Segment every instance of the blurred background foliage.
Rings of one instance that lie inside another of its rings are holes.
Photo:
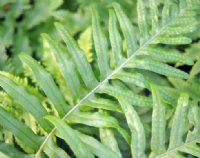
[[[18,54],[22,52],[28,53],[38,60],[40,60],[43,52],[42,48],[42,44],[40,36],[41,33],[47,33],[51,35],[55,38],[60,38],[55,34],[54,22],[60,22],[69,29],[70,33],[75,37],[79,37],[81,32],[83,32],[90,25],[91,21],[91,9],[94,8],[98,11],[101,17],[103,23],[107,21],[108,15],[107,9],[110,7],[112,2],[116,2],[120,3],[129,16],[133,23],[137,19],[134,19],[136,12],[135,5],[135,0],[0,0],[0,66],[0,70],[3,70],[15,73],[16,74],[20,74],[22,70],[21,64],[18,58]]]

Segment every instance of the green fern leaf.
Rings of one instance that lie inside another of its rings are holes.
[[[91,27],[89,27],[83,32],[82,32],[78,40],[79,47],[83,50],[88,61],[89,62],[91,63],[94,59],[92,51],[91,51],[93,43],[92,42],[92,31]]]
[[[134,20],[134,26],[119,4],[114,3],[109,12],[109,41],[100,23],[100,19],[97,12],[93,10],[92,25],[94,52],[97,58],[93,60],[92,64],[88,62],[86,55],[62,24],[56,24],[57,29],[64,42],[61,44],[47,35],[43,35],[44,42],[48,47],[49,57],[45,64],[47,70],[32,58],[26,55],[21,55],[20,57],[32,74],[36,86],[41,88],[36,92],[32,93],[25,84],[3,73],[0,74],[0,85],[9,97],[5,102],[9,105],[15,102],[33,117],[44,130],[37,131],[36,138],[40,135],[46,137],[40,143],[34,146],[35,158],[43,157],[43,152],[50,157],[69,157],[74,154],[77,158],[91,158],[98,157],[102,158],[133,157],[140,158],[151,157],[182,158],[188,155],[199,156],[199,117],[199,93],[198,64],[194,67],[198,55],[187,57],[177,50],[178,45],[192,43],[191,33],[197,28],[197,21],[195,17],[199,4],[198,0],[183,0],[179,1],[169,0],[163,1],[152,0],[148,2],[141,0],[137,2],[138,20]],[[29,151],[23,146],[26,140],[24,135],[18,140],[18,135],[25,131],[16,132],[13,128],[3,125],[0,137],[5,132],[9,141],[13,144],[12,133],[18,145],[27,153],[34,153]],[[179,65],[188,65],[193,66],[193,72],[189,74],[175,67]],[[14,115],[12,110],[5,108],[8,115]],[[126,56],[122,48],[123,42],[126,46]],[[46,65],[51,59],[54,67]],[[26,122],[20,126],[26,127]],[[25,115],[21,120],[29,117]],[[5,141],[3,135],[0,140]],[[55,117],[58,113],[61,118]],[[3,118],[4,123],[9,121]],[[169,132],[171,137],[166,137]],[[73,153],[68,152],[69,148]],[[11,103],[8,102],[11,97]]]
[[[56,85],[53,79],[50,74],[43,69],[42,68],[39,64],[38,64],[30,57],[24,54],[22,54],[21,53],[20,58],[24,64],[28,65],[31,69],[38,82],[41,88],[49,98],[55,106],[58,112],[61,117],[67,112],[67,105],[65,102],[64,98],[60,92],[59,94],[59,90]]]
[[[30,94],[23,88],[19,86],[18,86],[12,81],[1,75],[0,78],[0,83],[1,87],[3,87],[6,92],[11,96],[22,106],[34,116],[42,127],[43,128],[47,131],[49,131],[51,128],[50,124],[43,118],[47,113],[45,109],[42,106],[39,100],[34,96]]]
[[[98,60],[98,64],[100,72],[100,78],[101,80],[105,78],[109,75],[110,71],[109,73],[110,68],[109,65],[109,61],[108,44],[106,38],[101,29],[98,15],[96,11],[93,11],[92,24],[93,35],[94,43],[95,48]]]
[[[97,157],[108,158],[106,157],[114,158],[118,158],[120,157],[111,150],[97,141],[97,140],[92,137],[88,136],[78,132],[80,138],[90,149],[94,155],[99,156]]]
[[[114,134],[112,130],[108,128],[101,128],[99,132],[100,133],[100,137],[101,141],[105,146],[109,148],[118,155],[119,158],[122,158],[122,156],[118,146],[117,140],[115,138]]]
[[[82,78],[86,86],[91,89],[92,88],[97,84],[97,81],[91,68],[91,67],[87,61],[86,57],[84,55],[81,50],[77,45],[73,39],[69,34],[64,28],[62,25],[58,24],[56,24],[57,29],[59,32],[61,36],[67,45],[68,50],[72,57],[75,63]]]
[[[137,50],[138,46],[136,40],[134,39],[136,39],[134,35],[135,35],[134,27],[133,27],[128,18],[125,14],[121,8],[119,4],[115,3],[114,2],[113,6],[117,17],[122,31],[125,39],[126,40],[127,48],[127,56],[130,56],[133,52]]]
[[[64,77],[68,87],[69,87],[69,89],[72,94],[73,98],[77,99],[78,98],[80,97],[81,88],[80,86],[80,82],[77,74],[73,64],[69,59],[68,55],[61,52],[63,51],[54,40],[47,35],[43,34],[43,38],[48,42],[49,46],[54,54],[58,62],[59,67],[63,76]]]
[[[117,27],[117,19],[113,10],[109,10],[109,37],[112,49],[112,51],[114,55],[114,65],[117,66],[119,65],[120,61],[122,61],[122,57],[123,58],[121,53],[122,51],[122,41],[119,31]]]
[[[151,146],[152,154],[151,156],[153,157],[162,153],[165,152],[165,133],[166,127],[165,112],[165,108],[161,101],[161,96],[160,98],[159,92],[156,86],[155,85],[151,85],[152,92],[153,98],[153,105],[152,122],[152,129]]]
[[[3,153],[8,156],[3,157],[0,153],[1,158],[31,158],[34,156],[32,155],[25,154],[14,147],[5,143],[2,143],[1,141],[0,145],[0,149],[2,152]]]
[[[58,118],[51,116],[46,116],[46,118],[56,126],[58,126],[58,136],[65,140],[69,145],[74,152],[74,153],[77,157],[78,158],[94,158],[94,156],[93,156],[87,146],[86,148],[85,146],[79,137],[78,138],[74,130],[63,121],[58,119]]]
[[[127,123],[130,129],[132,134],[131,139],[131,148],[132,156],[138,158],[144,158],[146,157],[144,152],[146,143],[145,136],[144,128],[141,122],[137,113],[131,105],[125,100],[121,97],[118,97],[119,102],[126,117]]]
[[[31,129],[29,128],[24,124],[18,120],[8,112],[2,108],[0,108],[0,123],[4,128],[8,129],[18,138],[24,143],[27,143],[28,151],[32,153],[34,153],[39,147],[42,142],[42,139],[40,137],[33,133]]]

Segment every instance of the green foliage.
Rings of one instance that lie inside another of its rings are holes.
[[[82,32],[78,41],[79,46],[84,52],[88,61],[91,62],[93,61],[93,54],[91,50],[92,48],[92,31],[90,27],[88,27],[83,33]]]
[[[0,49],[0,53],[1,57],[0,62],[0,70],[3,70],[16,73],[18,74],[22,72],[22,68],[21,63],[18,56],[21,52],[25,52],[40,59],[42,55],[42,48],[41,39],[37,37],[42,33],[46,33],[50,34],[54,36],[54,38],[59,38],[55,33],[55,29],[53,25],[54,22],[57,21],[61,22],[70,28],[70,33],[75,34],[82,32],[88,25],[90,23],[88,11],[88,8],[94,7],[100,12],[106,22],[107,15],[105,6],[109,7],[112,2],[106,2],[100,3],[97,1],[80,1],[76,0],[74,1],[66,0],[68,1],[58,0],[42,0],[38,1],[30,0],[2,0],[0,3],[0,24],[1,22],[0,31],[0,43],[1,41]],[[91,44],[89,44],[90,39],[88,30],[81,38],[88,36],[87,44],[83,45],[83,40],[80,40],[81,46],[88,55],[87,57],[89,61],[92,61],[91,53],[90,53]],[[126,2],[120,1],[120,4],[123,4],[124,7],[128,7],[131,11],[129,4],[133,4],[133,2],[125,1]]]
[[[2,89],[0,103],[0,113],[1,137],[0,150],[3,154],[11,157],[15,154],[19,154],[23,157],[46,157],[55,158],[64,157],[92,158],[96,157],[105,158],[120,158],[124,157],[143,158],[147,157],[158,158],[183,158],[199,157],[200,150],[199,145],[200,141],[199,96],[200,92],[199,67],[199,43],[190,44],[193,40],[192,34],[198,26],[196,17],[200,3],[198,0],[187,0],[175,1],[171,0],[161,1],[154,1],[138,0],[137,9],[138,21],[133,24],[119,4],[113,3],[109,10],[108,29],[108,35],[102,26],[100,17],[94,8],[92,12],[92,37],[88,34],[82,34],[77,42],[63,24],[58,23],[54,24],[63,42],[46,34],[42,35],[44,47],[44,59],[39,63],[27,54],[23,54],[19,56],[25,70],[25,80],[4,72],[0,72],[0,85]],[[33,119],[30,123],[23,118],[17,117],[28,113]],[[179,65],[192,67],[190,73],[179,69]],[[184,53],[179,50],[179,45],[189,46]],[[83,47],[83,36],[87,37],[88,46]],[[91,63],[87,54],[94,54]],[[15,106],[19,109],[16,113]]]
[[[52,34],[54,30],[51,23],[57,19],[53,17],[55,10],[64,2],[61,0],[56,1],[50,0],[45,0],[29,2],[28,0],[20,0],[16,1],[10,0],[4,0],[0,2],[1,25],[0,28],[0,40],[1,44],[0,46],[1,56],[3,56],[0,61],[0,69],[2,70],[13,71],[17,73],[21,73],[21,66],[20,61],[17,55],[23,51],[30,54],[37,54],[38,57],[42,55],[38,52],[41,52],[41,45],[38,36],[40,33],[45,32]]]

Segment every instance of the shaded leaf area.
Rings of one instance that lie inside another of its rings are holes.
[[[2,88],[0,102],[1,106],[0,111],[1,138],[0,149],[2,154],[14,157],[13,153],[17,153],[23,157],[44,157],[57,158],[61,157],[68,158],[72,157],[83,158],[115,158],[130,157],[137,158],[154,157],[178,158],[195,156],[199,157],[200,128],[199,109],[199,60],[198,47],[192,44],[185,54],[177,50],[176,46],[190,44],[193,39],[190,34],[197,29],[197,21],[195,17],[198,11],[199,0],[182,0],[175,3],[173,0],[159,1],[152,0],[148,2],[141,0],[136,3],[138,20],[134,26],[119,4],[113,3],[109,10],[108,33],[103,29],[98,12],[92,9],[91,30],[88,34],[86,30],[77,43],[65,26],[59,23],[55,24],[58,34],[62,38],[61,42],[46,34],[42,35],[44,47],[44,59],[39,63],[27,54],[21,54],[19,57],[24,67],[24,77],[17,77],[4,71],[0,72],[0,84]],[[188,65],[193,68],[189,73],[177,68],[181,65]],[[79,42],[85,36],[90,36],[87,40],[90,47],[84,47],[83,41]],[[191,52],[196,52],[196,55],[190,57]],[[197,47],[195,51],[191,49]]]

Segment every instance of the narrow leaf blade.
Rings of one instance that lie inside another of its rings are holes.
[[[5,77],[1,75],[0,76],[0,86],[11,96],[22,106],[33,115],[38,122],[45,130],[49,131],[52,127],[43,117],[48,114],[41,104],[39,100],[34,96],[30,94],[22,87],[18,86],[12,81]]]
[[[109,59],[108,44],[106,38],[101,29],[99,18],[99,16],[95,10],[93,10],[92,23],[93,36],[94,44],[97,55],[98,60],[98,64],[100,72],[101,79],[105,79],[109,74],[110,69],[109,64]]]
[[[129,56],[135,52],[138,47],[135,36],[135,31],[133,26],[128,18],[124,12],[121,8],[119,4],[115,3],[113,3],[113,6],[118,20],[122,31],[126,41],[127,47],[127,55]]]
[[[189,98],[188,94],[184,93],[182,93],[178,101],[178,103],[173,120],[172,125],[171,131],[170,134],[170,140],[169,149],[172,149],[183,144],[183,138],[185,127],[185,123],[188,111],[188,104]]]
[[[29,56],[24,54],[20,54],[20,58],[24,64],[28,65],[32,71],[37,80],[39,85],[44,92],[54,105],[56,109],[61,117],[68,111],[68,106],[65,102],[65,100],[63,96],[58,88],[51,75],[40,66],[34,59]]]
[[[80,91],[81,87],[80,86],[80,82],[78,78],[78,76],[72,62],[70,60],[66,53],[68,52],[66,52],[64,53],[62,49],[59,47],[58,43],[57,43],[49,36],[45,34],[43,34],[43,38],[48,42],[49,46],[50,47],[58,62],[59,67],[64,77],[68,87],[69,87],[70,92],[75,99],[79,98],[80,96]]]
[[[2,126],[10,131],[19,139],[30,148],[30,150],[34,151],[38,151],[37,150],[42,142],[42,139],[33,132],[30,128],[20,121],[14,116],[12,114],[5,110],[1,107],[0,108],[0,123]]]
[[[78,47],[75,41],[70,35],[64,27],[60,24],[56,24],[56,27],[59,33],[65,42],[67,46],[68,50],[68,51],[72,57],[81,76],[86,86],[91,89],[95,87],[98,82],[92,70],[92,69],[85,56],[81,49]]]
[[[57,118],[53,116],[46,116],[45,118],[49,120],[50,122],[54,124],[55,128],[56,127],[58,132],[58,136],[65,140],[66,142],[70,147],[73,151],[76,157],[79,158],[94,158],[94,157],[91,153],[89,149],[88,149],[77,135],[75,131],[68,125],[62,120]]]
[[[165,152],[165,132],[166,121],[165,114],[165,108],[161,101],[161,97],[157,88],[155,85],[151,85],[152,94],[153,98],[153,105],[152,122],[152,130],[151,145],[151,149],[153,153],[151,153],[155,156],[160,154],[164,152]]]
[[[144,128],[139,117],[137,113],[134,109],[132,105],[131,105],[122,97],[118,97],[118,100],[126,117],[127,123],[131,131],[132,136],[131,141],[131,147],[132,157],[139,158],[144,158],[146,157],[144,152],[145,150],[146,143],[145,134]]]

